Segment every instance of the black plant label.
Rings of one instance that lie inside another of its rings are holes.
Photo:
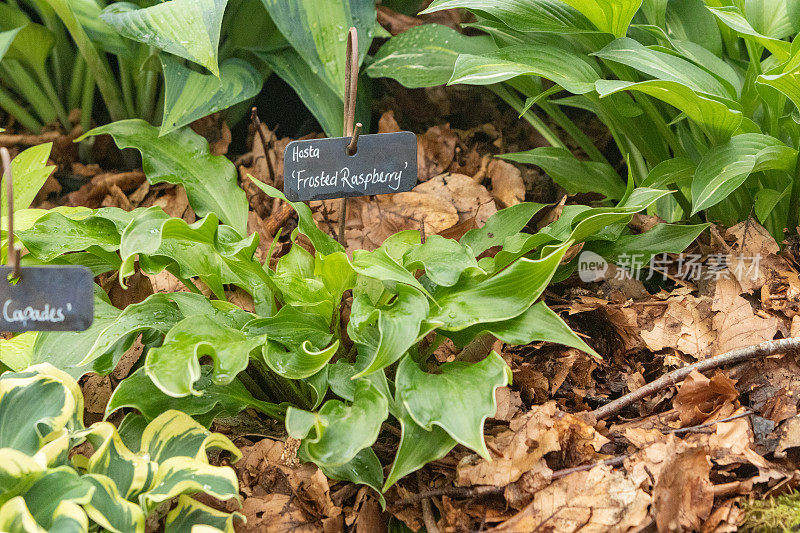
[[[9,281],[8,277],[11,273],[11,267],[3,266],[0,269],[0,331],[7,332],[46,331],[83,331],[90,327],[94,318],[93,279],[91,271],[84,267],[68,266],[22,267],[20,278],[15,281]]]
[[[347,154],[350,137],[294,141],[287,146],[284,155],[284,192],[289,201],[303,201],[397,193],[411,190],[417,184],[417,146],[416,137],[411,131],[359,136],[356,154],[352,155]]]

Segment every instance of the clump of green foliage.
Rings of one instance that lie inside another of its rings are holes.
[[[123,2],[103,2],[95,0],[1,0],[0,5],[0,107],[30,131],[39,131],[44,124],[59,121],[64,129],[70,130],[69,110],[80,108],[83,131],[88,131],[93,116],[100,122],[139,118],[154,124],[160,119],[162,136],[202,117],[252,99],[261,90],[264,80],[272,71],[287,81],[297,92],[330,136],[342,131],[341,107],[344,95],[344,37],[349,26],[359,29],[361,58],[365,56],[377,27],[375,6],[372,0],[326,0],[325,16],[319,16],[318,4],[311,0],[187,0]],[[233,123],[241,117],[247,106],[239,105],[228,116]],[[105,108],[95,114],[94,103],[98,91]]]
[[[574,107],[594,114],[605,125],[628,166],[629,177],[639,186],[674,188],[676,195],[660,200],[650,211],[671,222],[700,217],[732,225],[753,213],[780,242],[784,229],[797,227],[800,184],[797,151],[800,139],[798,78],[800,59],[796,36],[800,28],[800,4],[792,0],[679,1],[625,0],[612,2],[596,0],[435,0],[425,12],[454,8],[467,8],[476,19],[464,26],[481,34],[470,38],[443,26],[422,25],[392,39],[378,52],[368,69],[369,75],[393,77],[408,87],[455,83],[487,86],[525,116],[552,146],[501,157],[539,166],[570,193],[597,192],[612,200],[622,197],[625,182],[603,152],[571,121],[566,111]],[[589,161],[577,159],[567,148],[567,143],[580,146]]]
[[[145,348],[139,367],[116,388],[107,412],[133,407],[149,422],[169,408],[179,409],[208,426],[216,416],[236,414],[249,406],[285,422],[288,435],[301,440],[300,458],[316,463],[331,478],[352,480],[384,491],[403,476],[446,454],[459,443],[488,458],[483,438],[483,421],[495,414],[495,389],[510,383],[510,369],[499,355],[488,350],[483,340],[488,334],[512,345],[551,340],[597,355],[539,298],[553,278],[569,275],[576,261],[561,262],[574,243],[608,257],[635,250],[641,254],[680,251],[707,226],[660,225],[641,235],[626,235],[630,218],[671,193],[667,190],[629,186],[616,206],[565,206],[558,220],[535,232],[525,231],[529,222],[545,205],[526,202],[497,212],[481,229],[470,230],[459,241],[408,230],[392,236],[374,251],[355,250],[350,258],[340,244],[318,228],[307,205],[295,203],[299,223],[289,251],[272,268],[254,258],[260,236],[246,234],[247,203],[235,180],[235,169],[228,159],[208,155],[206,142],[186,128],[163,137],[141,120],[117,122],[89,133],[110,133],[121,146],[136,146],[142,153],[148,179],[183,184],[197,214],[205,217],[193,224],[168,216],[158,207],[133,210],[66,208],[18,211],[16,237],[27,250],[23,264],[80,264],[99,274],[117,271],[122,285],[138,268],[151,275],[169,270],[191,291],[154,295],[121,311],[111,305],[104,291],[96,290],[94,326],[82,333],[26,333],[4,342],[2,363],[15,370],[46,361],[78,378],[88,372],[111,373],[122,355],[140,335]],[[388,477],[372,448],[385,421],[400,423],[401,441]],[[464,349],[454,362],[439,364],[433,353],[446,338]],[[235,287],[253,297],[254,312],[248,312],[226,301]],[[281,192],[261,184],[267,195],[286,200]],[[347,320],[343,318],[345,295],[352,297]],[[296,238],[301,232],[314,248],[306,249]],[[201,294],[200,282],[211,290],[212,299]]]
[[[83,395],[75,379],[46,362],[18,372],[0,374],[0,413],[4,428],[0,436],[0,530],[5,531],[38,533],[44,531],[85,532],[100,527],[107,531],[144,533],[147,518],[152,515],[166,515],[165,532],[188,531],[192,526],[201,524],[213,531],[233,532],[233,519],[242,519],[242,515],[219,512],[191,498],[190,494],[203,492],[224,500],[238,498],[238,481],[232,468],[209,465],[207,451],[214,449],[230,453],[236,461],[242,454],[224,435],[210,432],[183,412],[169,409],[148,424],[139,415],[128,415],[118,430],[110,422],[99,422],[86,429],[83,425]],[[93,451],[90,457],[75,453],[69,458],[71,450],[85,441],[91,443]],[[177,507],[169,511],[169,501],[178,497]]]
[[[779,531],[794,531],[800,526],[800,493],[793,492],[762,500],[747,501],[743,505],[743,510],[745,514],[744,520],[740,526],[740,531],[757,533]]]

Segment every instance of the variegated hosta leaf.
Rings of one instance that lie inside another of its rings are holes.
[[[228,438],[221,434],[211,432],[184,413],[173,409],[166,412],[148,424],[143,433],[139,452],[148,455],[150,460],[162,464],[165,460],[178,457],[189,458],[202,463],[208,463],[207,451],[211,449],[230,452],[233,463],[241,457],[241,452]]]
[[[171,329],[164,339],[163,345],[148,352],[145,362],[145,372],[164,393],[176,397],[201,394],[194,388],[194,384],[201,376],[201,368],[198,359],[205,355],[211,356],[214,363],[213,381],[218,384],[228,384],[248,365],[250,353],[265,342],[263,338],[248,337],[240,331],[221,324],[205,315],[197,315],[188,317]]]
[[[47,533],[47,530],[41,527],[36,521],[28,509],[25,500],[22,496],[17,496],[0,506],[0,531],[11,533]]]
[[[268,341],[263,347],[262,351],[264,359],[268,367],[281,376],[290,379],[303,379],[308,378],[316,374],[324,368],[335,354],[340,345],[338,339],[326,348],[317,351],[310,342],[306,341],[298,347],[288,350],[276,342]]]
[[[621,37],[625,35],[632,20],[642,3],[642,0],[561,0],[565,3],[582,13],[588,19],[601,31],[610,33],[617,37]]]
[[[0,378],[0,448],[12,448],[31,456],[37,453],[44,444],[60,435],[65,428],[74,429],[74,419],[77,403],[70,388],[55,376],[28,372],[21,373],[5,373]]]
[[[286,427],[290,436],[297,439],[302,439],[302,451],[308,459],[321,467],[338,467],[350,462],[361,450],[372,445],[377,438],[382,422],[388,417],[388,400],[369,380],[358,380],[352,405],[347,405],[338,400],[328,400],[317,413],[310,412],[291,407],[287,410]]]
[[[434,298],[439,307],[430,315],[429,320],[442,323],[445,330],[460,330],[479,323],[506,320],[520,315],[535,302],[547,286],[571,242],[561,246],[548,255],[539,260],[520,259],[504,270],[490,277],[482,276],[466,277],[461,284],[453,287],[439,287],[434,293]]]
[[[248,205],[245,193],[237,184],[237,171],[232,162],[223,156],[211,156],[207,140],[186,127],[159,138],[159,130],[141,119],[120,121],[96,128],[85,134],[82,138],[104,134],[111,134],[120,148],[135,148],[142,153],[144,172],[151,183],[167,182],[184,186],[191,204],[200,217],[213,212],[241,236],[246,235]],[[174,1],[160,5],[173,5]]]
[[[137,10],[135,4],[121,2],[113,3],[102,12],[101,18],[124,36],[187,59],[205,67],[215,75],[219,74],[217,56],[222,20],[227,0],[171,0],[170,2],[160,3]]]
[[[151,421],[169,409],[177,409],[191,416],[203,426],[208,427],[216,417],[235,416],[248,407],[252,407],[273,418],[282,419],[285,415],[285,407],[255,399],[238,379],[226,385],[215,384],[212,379],[213,369],[210,365],[202,365],[201,370],[201,378],[193,385],[202,395],[176,398],[167,395],[157,387],[141,368],[121,382],[113,392],[106,408],[106,417],[124,407],[136,408],[143,415],[147,421]]]
[[[244,516],[238,513],[225,513],[207,506],[185,495],[181,495],[178,499],[178,505],[171,511],[167,515],[165,523],[165,533],[182,533],[196,530],[200,531],[202,526],[207,526],[201,530],[207,532],[216,531],[227,533],[234,533],[233,520],[244,520]]]
[[[49,469],[33,482],[22,496],[31,515],[44,531],[87,531],[88,525],[88,520],[84,511],[80,506],[88,503],[91,499],[94,489],[91,483],[81,478],[71,467],[63,466]],[[7,502],[4,506],[12,502]]]
[[[358,373],[355,378],[363,376],[387,367],[399,359],[431,329],[422,327],[422,323],[428,316],[430,309],[428,299],[417,290],[406,285],[398,285],[396,298],[389,303],[376,307],[368,296],[362,293],[354,296],[348,330],[349,335],[359,348]]]
[[[478,363],[454,362],[441,365],[439,374],[425,373],[408,355],[401,361],[397,371],[396,382],[397,397],[413,420],[425,430],[432,431],[435,426],[441,427],[456,441],[474,450],[489,461],[490,457],[483,439],[483,425],[486,418],[495,415],[496,407],[495,390],[511,382],[511,370],[495,351],[488,356]]]
[[[12,448],[0,448],[0,506],[12,498],[23,493],[37,477],[41,476],[46,471],[46,465],[41,464],[32,457],[24,453]],[[4,531],[1,527],[0,531]]]
[[[86,474],[81,478],[93,486],[94,490],[91,501],[83,506],[90,518],[102,527],[116,533],[144,533],[146,516],[140,506],[121,497],[116,485],[112,479],[104,475],[98,474]]]
[[[239,499],[238,480],[233,469],[229,467],[213,466],[209,464],[184,457],[173,457],[160,463],[150,490],[139,495],[140,505],[148,511],[152,510],[156,505],[181,494],[188,494],[202,492],[223,500]]]
[[[567,324],[543,302],[538,302],[517,317],[504,321],[477,324],[461,331],[445,332],[458,346],[465,346],[474,339],[488,333],[508,344],[515,345],[524,345],[537,341],[544,341],[562,344],[581,350],[589,354],[599,357],[596,352],[571,330]]]
[[[314,276],[321,280],[332,297],[335,307],[339,307],[343,293],[353,288],[356,282],[356,275],[345,252],[336,252],[330,254],[324,255],[318,252],[314,261]]]
[[[147,457],[131,452],[122,441],[115,427],[107,422],[99,422],[92,425],[87,436],[95,451],[86,463],[87,473],[105,475],[113,481],[122,497],[128,500],[132,499],[152,485],[157,465]]]

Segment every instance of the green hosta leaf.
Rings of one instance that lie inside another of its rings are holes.
[[[193,417],[200,423],[206,427],[210,426],[214,418],[236,415],[248,407],[252,407],[270,416],[281,419],[284,415],[285,409],[277,405],[255,399],[239,380],[223,385],[215,384],[212,379],[213,367],[205,365],[201,367],[201,376],[193,386],[201,395],[181,398],[174,398],[163,393],[152,381],[141,368],[121,382],[113,392],[106,408],[106,418],[123,407],[136,408],[147,421],[151,421],[170,408],[179,410]]]
[[[22,27],[0,32],[0,62],[8,50],[14,40],[16,36],[22,28]]]
[[[715,147],[708,151],[698,165],[692,185],[693,214],[719,203],[740,186],[751,173],[765,170],[776,169],[792,172],[797,158],[797,151],[790,148],[777,139],[762,134],[742,134],[734,137],[724,144]]]
[[[56,167],[47,164],[53,143],[45,143],[26,149],[13,159],[11,165],[13,178],[14,198],[14,211],[28,208],[44,184],[47,178]],[[3,210],[8,205],[5,185],[0,193],[0,204]]]
[[[429,317],[430,321],[442,323],[445,330],[461,330],[478,323],[502,321],[519,316],[535,302],[547,286],[570,243],[566,243],[541,259],[533,260],[523,258],[516,261],[508,268],[488,278],[482,277],[467,278],[458,286],[450,288],[440,288],[434,292],[435,299],[439,306]]]
[[[209,507],[186,495],[181,495],[178,499],[178,505],[167,514],[164,529],[165,533],[180,533],[202,529],[208,531],[219,531],[225,533],[234,533],[233,519],[244,519],[239,513],[225,513]]]
[[[172,0],[140,9],[134,4],[123,2],[113,3],[102,12],[101,18],[116,29],[121,35],[187,59],[207,68],[213,75],[218,75],[217,52],[223,15],[228,0]]]
[[[325,133],[330,137],[342,136],[344,125],[342,110],[343,102],[332,87],[313,72],[311,68],[295,50],[287,48],[279,50],[263,52],[256,50],[252,50],[272,70],[283,80],[291,86],[322,127]],[[258,184],[258,180],[253,180]]]
[[[0,448],[11,448],[32,456],[37,453],[44,444],[71,424],[76,407],[76,400],[68,386],[55,376],[31,373],[5,373],[0,380]]]
[[[577,10],[558,0],[435,0],[423,13],[429,13],[446,9],[465,8],[480,14],[486,14],[501,21],[513,29],[523,32],[584,33],[591,33],[596,31],[595,27]]]
[[[515,345],[524,345],[539,341],[544,341],[556,343],[575,348],[594,356],[600,356],[571,330],[567,324],[543,302],[538,302],[517,317],[505,321],[484,323],[479,324],[458,332],[446,332],[447,336],[454,340],[460,346],[465,346],[473,339],[488,333],[508,344]]]
[[[83,28],[89,38],[100,49],[108,53],[127,58],[134,58],[141,47],[135,47],[113,27],[100,18],[104,5],[94,0],[71,0],[70,4],[76,19]],[[37,4],[42,5],[39,0]]]
[[[742,122],[742,112],[739,105],[732,101],[716,99],[698,94],[688,87],[680,83],[670,81],[656,80],[640,82],[630,82],[610,80],[601,80],[596,83],[596,89],[602,98],[620,91],[632,90],[642,92],[670,104],[686,114],[689,118],[695,122],[713,139],[717,141],[724,141],[731,137],[737,130]]]
[[[481,55],[486,52],[490,52],[496,48],[492,40],[486,36],[468,37],[446,26],[435,24],[426,24],[414,27],[391,39],[381,47],[365,71],[371,77],[388,77],[396,80],[406,87],[413,88],[427,87],[446,84],[451,78],[459,54]]]
[[[152,483],[152,488],[139,496],[139,503],[147,510],[152,510],[157,504],[171,499],[181,494],[202,492],[223,500],[238,499],[238,480],[233,468],[215,466],[182,457],[174,457],[160,463]]]
[[[348,329],[349,336],[359,346],[359,371],[354,378],[361,377],[389,366],[400,358],[425,335],[429,332],[429,328],[422,328],[422,322],[428,317],[429,309],[428,299],[418,291],[405,285],[398,285],[395,300],[377,308],[366,294],[354,296]]]
[[[164,393],[174,397],[201,394],[194,387],[194,383],[201,377],[201,370],[198,358],[207,355],[214,360],[213,381],[218,384],[228,384],[248,365],[250,352],[263,343],[263,339],[246,337],[241,331],[219,324],[206,315],[189,316],[170,330],[161,347],[150,349],[145,362],[145,372]]]
[[[384,244],[379,248],[371,252],[360,250],[354,250],[352,264],[354,269],[358,274],[387,282],[394,282],[408,285],[429,296],[429,294],[417,279],[396,259],[389,254]]]
[[[187,127],[159,137],[159,129],[142,120],[132,119],[113,123],[93,129],[78,140],[91,136],[111,134],[120,148],[135,148],[142,153],[144,172],[151,183],[163,182],[184,185],[190,202],[199,217],[214,213],[242,236],[246,235],[248,205],[245,193],[237,186],[237,171],[232,162],[223,156],[211,156],[205,139]],[[174,1],[162,5],[171,5]]]
[[[383,468],[379,460],[374,451],[370,448],[364,448],[350,461],[344,465],[320,467],[324,474],[331,479],[349,481],[356,484],[363,484],[373,488],[376,492],[380,493],[383,480]],[[385,501],[380,494],[381,505],[385,507]]]
[[[773,38],[780,39],[793,36],[800,28],[800,21],[797,16],[800,12],[800,4],[795,0],[750,0],[744,4],[746,20],[758,31]]]
[[[41,74],[46,72],[45,65],[55,42],[53,35],[45,26],[31,22],[27,15],[20,9],[7,3],[0,4],[0,28],[4,33],[14,31],[13,39],[4,54],[0,53],[0,59],[5,54],[5,58],[19,60]]]
[[[65,253],[81,251],[96,247],[111,252],[118,250],[120,243],[120,231],[113,222],[102,216],[91,216],[81,219],[74,219],[57,212],[52,212],[41,217],[29,229],[16,232],[18,237],[29,251],[37,258],[43,261],[50,261]]]
[[[269,341],[263,346],[263,357],[268,367],[281,376],[290,379],[303,379],[308,378],[316,374],[324,368],[335,354],[339,347],[338,339],[325,349],[317,350],[307,341],[296,348],[287,350],[277,343]]]
[[[457,443],[441,426],[433,425],[430,431],[423,428],[419,425],[406,412],[405,416],[399,418],[402,433],[398,449],[390,471],[382,488],[382,492],[385,492],[401,478],[421,468],[428,463],[442,458],[448,454]]]
[[[667,188],[674,184],[681,186],[683,185],[690,184],[696,170],[696,165],[690,160],[686,158],[673,158],[662,162],[654,167],[643,181],[641,186],[657,189]]]
[[[287,432],[294,438],[303,440],[301,449],[307,458],[322,467],[337,467],[349,463],[362,450],[372,445],[377,438],[382,422],[388,417],[388,400],[369,380],[358,380],[353,402],[349,406],[338,400],[328,400],[316,414],[291,407],[287,410],[286,423]]]
[[[794,54],[789,62],[773,70],[768,73],[757,77],[756,83],[772,87],[790,99],[799,110],[800,108],[800,77],[800,52]]]
[[[583,94],[594,91],[595,85],[600,76],[594,63],[587,58],[564,49],[546,45],[531,46],[527,45],[520,45],[501,49],[495,52],[481,55],[461,54],[457,60],[449,84],[459,83],[477,85],[487,85],[508,80],[515,77],[525,75],[539,76],[548,79],[574,94]],[[564,64],[570,64],[569,70],[564,68]]]
[[[265,335],[269,340],[278,342],[289,347],[299,347],[307,340],[314,346],[327,346],[334,336],[330,333],[330,324],[318,314],[305,312],[291,305],[286,305],[272,317],[255,319],[247,323],[243,330],[247,334],[252,336]]]
[[[304,234],[313,244],[316,252],[326,256],[338,252],[344,252],[344,247],[329,235],[318,228],[308,205],[301,202],[292,202],[288,201],[283,193],[275,188],[265,184],[259,180],[249,176],[256,185],[269,196],[273,198],[278,198],[287,202],[296,212],[298,216],[298,226],[300,233]]]
[[[158,134],[165,135],[196,120],[254,97],[261,89],[263,82],[261,74],[246,61],[236,58],[227,59],[221,63],[219,77],[194,70],[185,65],[181,61],[170,55],[160,55],[166,88],[165,93],[164,115]]]
[[[131,452],[122,441],[115,427],[110,422],[99,422],[92,425],[86,438],[92,445],[95,451],[85,464],[88,473],[102,475],[111,479],[124,499],[129,500],[133,498],[152,484],[157,466],[146,457]]]
[[[212,433],[189,416],[181,411],[171,409],[149,423],[142,434],[140,451],[148,455],[152,461],[160,463],[173,458],[189,458],[199,462],[208,462],[207,453],[210,449],[229,452],[232,456],[232,462],[236,462],[241,456],[239,449],[226,437],[219,433]]]
[[[321,280],[323,284],[330,294],[335,305],[338,306],[344,292],[353,288],[356,282],[356,275],[345,252],[337,252],[327,255],[317,254],[314,264],[314,276]]]
[[[647,264],[652,256],[663,253],[682,253],[704,231],[708,228],[711,224],[682,225],[661,223],[657,225],[652,229],[644,233],[636,235],[625,235],[613,242],[600,242],[593,244],[587,248],[611,261],[617,262],[621,257],[634,258],[638,263]]]
[[[524,202],[501,210],[492,215],[486,222],[483,227],[470,230],[460,239],[461,244],[469,246],[476,257],[490,248],[496,246],[501,246],[506,238],[521,231],[530,221],[547,204],[541,204],[530,202]]]
[[[598,52],[593,55],[629,66],[657,79],[676,82],[685,85],[695,91],[709,94],[724,98],[735,98],[737,94],[731,94],[721,82],[707,71],[680,57],[646,47],[635,40],[627,37],[623,37],[614,41]]]
[[[106,476],[98,474],[87,474],[81,478],[92,485],[94,489],[91,501],[83,507],[89,517],[103,528],[110,531],[143,533],[145,529],[145,514],[139,506],[122,498],[113,480]]]
[[[623,37],[626,33],[631,21],[641,5],[643,0],[561,0],[580,12],[600,30],[612,34],[617,37]]]
[[[625,185],[622,179],[612,166],[607,163],[584,161],[578,160],[568,149],[556,147],[541,147],[529,151],[500,155],[501,158],[521,163],[537,165],[544,169],[556,182],[572,194],[584,192],[598,192],[610,199],[621,199],[625,193]]]
[[[315,75],[323,79],[334,92],[341,101],[344,96],[345,54],[347,31],[352,26],[356,27],[359,36],[358,49],[360,59],[365,57],[371,43],[375,26],[376,14],[375,3],[371,0],[342,0],[334,2],[319,2],[315,0],[263,0],[265,6],[275,24]]]
[[[791,49],[791,44],[787,42],[760,33],[754,29],[738,8],[734,6],[722,6],[720,7],[707,7],[711,12],[724,24],[741,35],[745,38],[756,42],[767,49],[776,56],[777,59],[782,62],[788,60]]]
[[[441,427],[456,441],[475,451],[489,461],[490,457],[483,439],[483,426],[485,419],[496,414],[495,390],[511,382],[511,370],[496,352],[492,353],[479,363],[456,362],[441,364],[439,375],[423,372],[410,357],[403,358],[398,368],[396,379],[397,396],[413,420],[425,430],[432,431],[435,426]]]
[[[364,380],[369,381],[387,398],[389,412],[395,416],[399,413],[391,394],[388,381],[384,372],[374,372],[362,378],[354,379],[358,371],[356,365],[341,359],[329,365],[328,379],[331,390],[338,396],[350,402],[354,399],[356,390],[359,383]]]
[[[426,242],[409,250],[404,257],[404,266],[411,271],[424,268],[427,278],[439,286],[451,286],[455,285],[463,272],[474,272],[483,273],[476,261],[472,251],[456,241],[439,236],[434,235],[427,238]]]
[[[252,257],[258,245],[258,236],[254,234],[244,239],[228,226],[219,226],[217,218],[213,214],[191,225],[180,219],[168,217],[158,206],[142,211],[126,228],[121,238],[120,251],[123,261],[119,274],[121,283],[135,271],[135,261],[137,254],[142,270],[154,275],[166,268],[185,280],[197,275],[210,288],[219,299],[225,299],[224,284],[236,284],[253,296],[258,311],[265,314],[273,313],[272,282],[260,263]]]

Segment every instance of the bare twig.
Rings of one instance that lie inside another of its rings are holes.
[[[261,141],[272,185],[276,185],[276,176],[270,155],[271,142],[266,139],[262,128],[262,124],[258,115],[256,106],[251,109],[251,120],[256,130],[256,132]]]
[[[273,212],[265,222],[265,229],[269,234],[269,235],[274,237],[279,230],[284,225],[294,212],[292,206],[284,202],[278,210]]]
[[[727,422],[742,418],[748,417],[754,414],[752,411],[748,410],[744,412],[725,418],[695,426],[670,430],[666,434],[677,434],[701,432],[705,429],[710,428],[718,424]]]
[[[422,498],[421,503],[423,514],[423,518],[427,532],[430,533],[441,533],[434,518],[430,498]],[[418,488],[421,492],[424,485],[422,479],[420,471],[417,471],[417,476]]]
[[[800,350],[800,338],[788,338],[764,342],[754,346],[732,350],[723,354],[700,361],[669,373],[591,412],[597,420],[608,418],[649,395],[671,386],[675,386],[695,370],[701,372],[759,357],[764,357],[792,350]]]

